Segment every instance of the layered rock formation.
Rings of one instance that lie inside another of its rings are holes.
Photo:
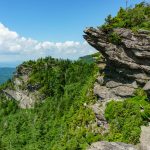
[[[104,116],[105,107],[107,102],[111,100],[122,100],[129,97],[133,96],[134,92],[138,87],[142,87],[145,91],[150,92],[150,60],[149,62],[150,56],[150,31],[141,30],[135,33],[128,29],[120,28],[115,29],[109,33],[104,32],[102,29],[88,28],[84,31],[85,33],[84,37],[88,43],[99,51],[103,55],[105,59],[106,66],[101,67],[104,62],[100,62],[99,67],[100,65],[100,74],[97,79],[97,81],[94,86],[94,94],[98,96],[99,101],[91,107],[92,107],[94,111],[96,116],[103,115]],[[110,37],[112,34],[117,36],[113,38],[119,38],[119,43],[114,44],[112,39],[110,42]],[[104,118],[102,121],[98,119],[100,117],[97,117],[98,121],[105,125]]]
[[[3,94],[9,99],[13,99],[18,101],[19,105],[19,107],[24,109],[27,108],[33,108],[36,102],[40,99],[41,95],[38,91],[39,85],[31,86],[28,82],[29,77],[32,70],[32,68],[28,67],[23,66],[25,65],[19,65],[17,69],[15,74],[11,82],[12,86],[8,87],[7,88],[3,90]]]
[[[140,150],[150,150],[150,126],[145,127],[147,126],[142,126],[141,129],[140,143]]]
[[[150,31],[141,30],[134,34],[131,30],[122,28],[118,28],[113,30],[112,33],[115,33],[120,39],[121,40],[119,44],[113,44],[113,42],[110,42],[110,33],[108,34],[103,31],[99,29],[92,28],[88,28],[84,31],[85,33],[84,38],[85,38],[87,42],[95,48],[102,53],[106,60],[107,66],[105,70],[107,71],[107,75],[109,75],[117,79],[117,77],[122,77],[118,79],[121,80],[125,82],[131,83],[135,81],[140,85],[143,86],[150,80],[150,60],[149,62],[150,56]]]
[[[104,133],[109,130],[109,126],[104,116],[105,109],[106,105],[109,101],[114,100],[119,101],[132,96],[138,87],[141,87],[150,94],[150,35],[150,31],[141,30],[135,33],[128,29],[119,28],[115,29],[110,33],[105,33],[102,29],[88,28],[84,31],[85,33],[84,38],[88,43],[99,51],[103,55],[106,66],[100,64],[104,64],[104,62],[100,62],[99,66],[100,68],[100,73],[94,86],[94,94],[98,96],[98,101],[94,104],[90,106],[94,112],[96,117],[97,125],[104,129]],[[108,149],[113,150],[113,149],[117,150],[132,149],[136,149],[132,145],[128,145],[116,143],[102,142],[98,142],[92,144],[89,150],[103,150]],[[142,129],[141,140],[141,150],[147,150],[148,143],[144,142],[143,134],[145,134]],[[110,40],[111,33],[112,34],[117,36],[113,38],[118,38],[119,42],[117,43],[113,42],[113,39]]]

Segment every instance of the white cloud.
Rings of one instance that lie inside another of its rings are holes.
[[[0,24],[0,63],[2,62],[9,61],[13,62],[14,61],[23,61],[31,59],[36,59],[40,57],[50,56],[60,58],[66,58],[75,59],[81,56],[93,53],[95,52],[95,50],[85,42],[82,43],[73,41],[60,42],[56,43],[48,41],[41,42],[30,38],[26,38],[21,36],[17,33],[8,29],[8,28],[1,23]]]

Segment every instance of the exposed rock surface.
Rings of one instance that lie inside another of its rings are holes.
[[[19,103],[19,105],[20,107],[25,109],[26,108],[30,108],[34,107],[34,106],[36,99],[35,92],[34,94],[32,93],[27,92],[29,91],[21,90],[20,89],[14,90],[7,89],[3,91],[8,98],[9,96],[9,98],[17,100]]]
[[[122,100],[129,97],[133,96],[135,90],[139,87],[143,87],[143,89],[149,92],[150,90],[150,60],[149,62],[150,56],[150,31],[139,31],[135,33],[128,29],[118,28],[111,32],[116,34],[120,37],[121,41],[118,45],[113,43],[109,38],[111,33],[107,33],[100,29],[91,28],[87,28],[84,32],[85,32],[84,38],[86,39],[89,44],[101,52],[105,59],[105,65],[97,64],[100,68],[100,73],[94,86],[94,93],[98,98],[98,102],[91,106],[98,120],[98,122],[101,121],[101,125],[108,127],[107,122],[104,123],[104,120],[100,120],[97,116],[101,115],[104,119],[104,113],[106,105],[110,100]]]
[[[149,62],[150,56],[150,31],[138,31],[138,33],[133,33],[131,30],[122,28],[118,28],[113,30],[113,32],[117,34],[121,39],[121,43],[118,45],[112,43],[109,39],[109,35],[101,30],[99,29],[92,28],[88,28],[84,31],[85,33],[84,37],[87,41],[87,42],[99,51],[100,51],[107,61],[107,68],[106,66],[107,75],[120,77],[126,81],[128,80],[128,81],[132,82],[137,81],[137,83],[143,86],[146,82],[150,80],[150,60]]]
[[[150,126],[145,127],[147,126],[143,126],[141,127],[141,131],[140,144],[140,149],[143,150],[150,150]]]
[[[138,86],[135,80],[133,83],[131,82],[120,81],[120,80],[114,78],[104,77],[103,75],[99,75],[97,78],[97,81],[95,82],[93,91],[96,96],[97,96],[98,100],[95,104],[90,105],[90,109],[91,107],[94,112],[96,117],[97,124],[98,126],[103,128],[104,129],[104,133],[108,131],[109,127],[109,126],[104,116],[106,105],[106,104],[112,100],[119,101],[121,101],[125,99],[126,98],[133,96],[135,91],[136,90]]]
[[[119,142],[110,142],[100,141],[102,142],[97,142],[92,144],[88,150],[137,150],[133,145],[129,144],[127,144]]]
[[[104,114],[106,105],[110,100],[114,100],[119,101],[129,97],[133,96],[135,91],[139,87],[141,87],[150,94],[150,35],[150,31],[138,31],[137,33],[133,33],[131,30],[127,29],[118,28],[113,30],[112,32],[118,35],[121,40],[119,44],[114,44],[109,40],[110,33],[108,34],[100,29],[88,28],[84,31],[85,33],[84,37],[90,45],[97,49],[104,57],[106,61],[106,65],[97,64],[100,68],[100,73],[94,86],[94,94],[98,97],[98,101],[94,104],[90,106],[94,112],[96,117],[97,125],[104,129],[104,133],[109,130],[109,126],[105,118]],[[104,142],[98,142],[92,144],[89,150],[136,150],[135,146],[122,143]],[[146,127],[142,127],[141,140],[140,138],[141,146],[141,150],[150,150],[149,144],[150,138],[150,128]]]
[[[3,94],[8,98],[16,100],[19,102],[19,106],[24,109],[27,108],[33,108],[35,104],[35,101],[36,103],[38,99],[39,100],[41,95],[39,94],[38,89],[41,86],[38,84],[33,86],[33,85],[28,84],[28,82],[29,76],[32,70],[29,67],[27,68],[22,65],[20,65],[17,69],[17,70],[12,80],[12,86],[14,87],[9,87],[4,90],[3,89]]]

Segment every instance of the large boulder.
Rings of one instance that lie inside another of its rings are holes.
[[[140,143],[140,149],[143,150],[150,150],[150,126],[145,127],[147,126],[142,126],[141,129]]]
[[[89,150],[137,150],[133,145],[129,144],[127,144],[119,142],[110,142],[100,141],[102,142],[97,142],[92,144],[88,149]]]

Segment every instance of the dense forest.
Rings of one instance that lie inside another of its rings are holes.
[[[76,150],[77,149],[83,149],[88,146],[92,142],[97,141],[101,136],[92,132],[93,128],[89,125],[94,121],[94,115],[92,111],[88,108],[84,106],[85,102],[87,104],[95,100],[95,98],[92,94],[91,90],[98,70],[94,63],[83,63],[82,61],[78,61],[72,62],[68,60],[59,60],[48,57],[44,59],[40,59],[35,62],[33,61],[26,62],[22,65],[28,68],[32,68],[32,72],[30,76],[29,83],[31,84],[40,83],[39,91],[46,96],[46,98],[43,103],[37,104],[34,109],[25,109],[18,108],[17,102],[12,100],[8,101],[4,98],[6,97],[1,97],[0,106],[0,148],[4,150],[9,150],[7,149],[15,150],[26,149],[30,150],[45,149],[59,150],[68,149]]]
[[[128,28],[134,30],[132,31],[137,31],[139,29],[143,29],[150,30],[150,4],[148,3],[143,2],[139,4],[134,5],[136,6],[134,7],[129,7],[125,9],[121,7],[116,16],[114,17],[113,18],[110,14],[105,20],[105,24],[99,27],[106,31],[110,31],[114,28]]]

